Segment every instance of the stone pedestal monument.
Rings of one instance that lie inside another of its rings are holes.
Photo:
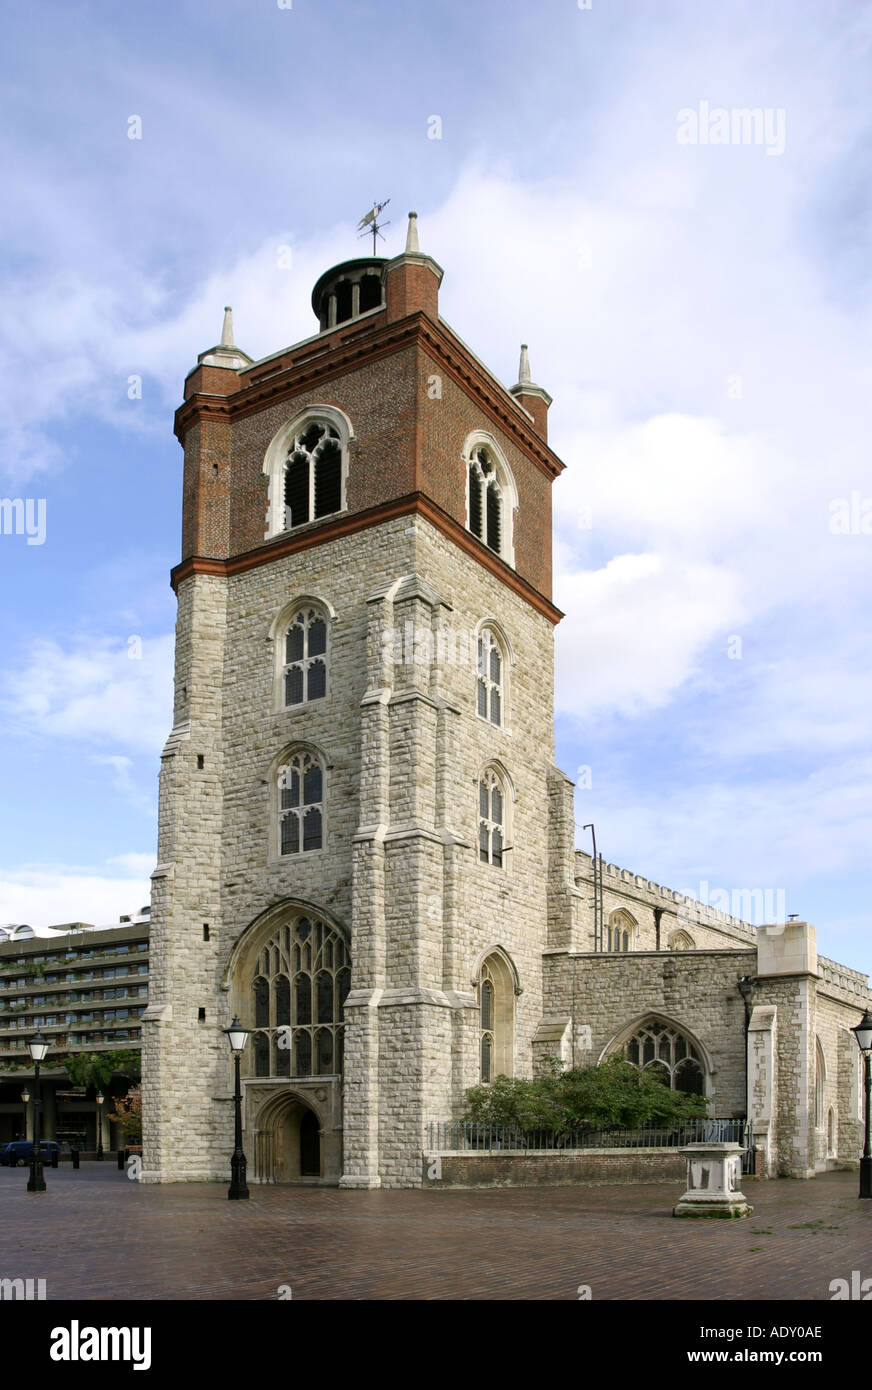
[[[687,1161],[687,1190],[672,1212],[675,1217],[697,1217],[736,1218],[750,1215],[754,1212],[741,1190],[741,1161],[742,1147],[735,1143],[693,1143],[680,1150]]]

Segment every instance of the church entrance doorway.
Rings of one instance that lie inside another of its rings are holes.
[[[261,1112],[255,1148],[255,1177],[274,1183],[319,1182],[324,1175],[324,1163],[322,1122],[318,1115],[300,1096],[289,1091],[270,1099]]]
[[[301,1177],[321,1177],[320,1128],[317,1118],[313,1112],[307,1109],[300,1119],[299,1130],[300,1164],[299,1170]]]

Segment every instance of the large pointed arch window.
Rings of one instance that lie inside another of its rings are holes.
[[[479,1010],[479,1075],[482,1082],[489,1083],[498,1075],[513,1076],[515,979],[512,968],[501,951],[494,951],[482,962],[477,983]]]
[[[349,947],[338,930],[314,915],[300,915],[278,929],[258,953],[250,988],[248,1013],[255,1030],[251,1064],[257,1077],[301,1077],[341,1074],[343,1058],[344,1006],[351,985]]]
[[[623,1044],[623,1056],[636,1067],[653,1070],[668,1088],[689,1094],[700,1095],[705,1094],[705,1066],[698,1049],[680,1029],[656,1019],[650,1019],[637,1029]]]
[[[278,770],[278,834],[280,855],[296,855],[322,849],[324,845],[324,789],[325,771],[322,759],[314,750],[300,749],[291,753]]]

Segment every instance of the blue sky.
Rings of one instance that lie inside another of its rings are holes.
[[[577,821],[593,820],[606,858],[683,891],[784,890],[787,909],[816,923],[821,952],[868,971],[872,762],[868,737],[872,656],[868,603],[872,534],[833,532],[833,504],[872,497],[868,448],[870,383],[870,9],[851,3],[811,4],[537,3],[370,4],[203,0],[136,7],[51,3],[14,13],[0,60],[4,186],[0,494],[46,500],[45,544],[0,534],[3,644],[3,837],[0,852],[0,921],[110,920],[146,902],[155,843],[158,755],[169,726],[174,603],[167,575],[179,552],[181,457],[171,426],[186,370],[219,336],[223,304],[233,303],[237,342],[256,357],[311,334],[310,286],[327,266],[365,249],[353,227],[373,198],[391,197],[386,254],[401,250],[405,210],[419,211],[422,243],[445,267],[441,313],[505,383],[515,379],[519,342],[529,341],[534,377],[552,392],[551,441],[568,466],[556,488],[556,600],[568,615],[558,631],[558,761],[578,782]],[[760,107],[782,126],[782,144],[679,142],[679,112]],[[142,399],[128,399],[128,377],[142,377]],[[141,117],[142,139],[127,138],[132,115]]]

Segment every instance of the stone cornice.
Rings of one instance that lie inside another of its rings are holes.
[[[418,515],[431,524],[457,546],[555,625],[564,615],[556,606],[469,532],[422,493],[416,492],[358,513],[345,514],[299,533],[284,533],[247,552],[227,558],[193,556],[184,560],[171,571],[171,584],[176,593],[182,582],[195,574],[211,575],[225,578],[407,515]]]

